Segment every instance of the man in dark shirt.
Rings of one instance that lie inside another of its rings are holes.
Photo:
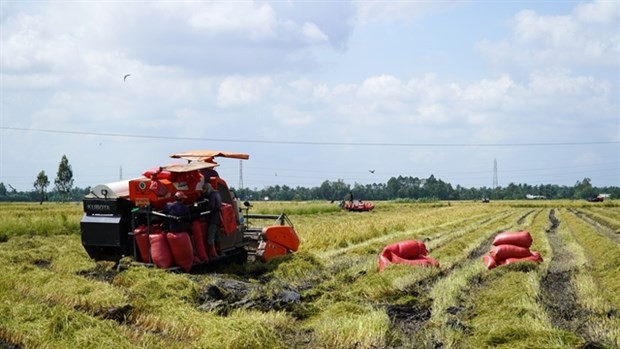
[[[169,219],[169,232],[187,232],[189,229],[189,223],[186,221],[189,217],[190,211],[188,206],[184,202],[187,197],[183,192],[179,191],[175,193],[175,201],[167,203],[163,211],[167,214],[172,216],[179,217],[180,220],[173,219]]]
[[[219,256],[218,255],[215,245],[218,239],[217,233],[219,228],[220,222],[220,210],[222,202],[221,197],[218,191],[213,188],[210,183],[206,183],[204,189],[206,192],[208,201],[208,205],[210,213],[206,217],[208,225],[207,232],[207,253],[210,258]]]

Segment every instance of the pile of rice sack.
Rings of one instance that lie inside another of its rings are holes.
[[[533,241],[529,231],[520,231],[518,232],[503,232],[497,235],[493,242],[493,246],[488,255],[484,255],[482,259],[485,265],[489,270],[499,266],[524,261],[532,261],[538,263],[542,262],[543,260],[539,252],[529,250]]]

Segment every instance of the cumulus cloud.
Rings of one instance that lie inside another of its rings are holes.
[[[325,42],[329,41],[327,36],[316,24],[307,22],[302,25],[302,32],[304,37],[310,42]]]
[[[272,86],[272,79],[268,77],[254,77],[232,76],[225,79],[220,85],[218,90],[217,101],[218,106],[223,108],[247,105],[259,102],[261,97],[267,93],[267,90]]]
[[[273,112],[274,118],[284,125],[292,125],[296,126],[305,125],[311,124],[314,120],[313,116],[309,114],[295,109],[289,106],[278,105],[274,107]]]
[[[193,28],[208,35],[217,35],[230,33],[248,37],[254,40],[266,38],[270,38],[274,36],[277,23],[277,15],[269,4],[265,3],[256,3],[252,1],[237,1],[235,2],[214,2],[206,4],[199,12],[189,14],[188,23]]]
[[[542,15],[532,10],[524,10],[517,13],[514,17],[512,23],[512,38],[502,40],[498,42],[493,42],[486,40],[480,42],[479,47],[483,53],[489,56],[498,66],[508,67],[512,64],[531,68],[544,66],[567,67],[573,65],[591,67],[617,65],[617,58],[620,51],[620,36],[617,29],[620,25],[616,2],[600,0],[593,3],[578,5],[571,14],[561,15]]]
[[[362,0],[356,0],[357,12],[356,19],[361,24],[365,24],[378,22],[402,21],[407,22],[426,16],[448,10],[460,5],[458,1],[395,1],[389,2],[377,0],[372,1]]]

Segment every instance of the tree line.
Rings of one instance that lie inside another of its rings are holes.
[[[357,199],[366,200],[408,200],[423,201],[446,200],[508,200],[525,199],[529,194],[537,198],[554,199],[588,199],[604,193],[613,198],[620,198],[620,187],[593,187],[590,177],[577,181],[574,186],[516,184],[512,182],[505,187],[500,186],[493,188],[484,187],[478,188],[468,188],[458,185],[454,186],[431,175],[427,178],[422,178],[407,176],[392,177],[386,183],[360,184],[356,183],[352,185],[346,183],[342,180],[332,181],[327,180],[317,187],[308,188],[299,186],[294,188],[284,185],[271,186],[261,189],[238,188],[230,187],[241,200],[309,201],[314,200],[336,201]],[[48,191],[51,182],[45,171],[40,171],[33,183],[33,190],[26,192],[18,191],[9,184],[9,189],[0,181],[0,201],[37,202],[41,204],[45,201],[59,202],[80,201],[91,191],[91,187],[81,188],[74,187],[73,171],[67,157],[63,155],[58,167],[53,189]]]
[[[54,187],[52,191],[47,190],[51,183],[47,174],[43,170],[39,172],[33,183],[33,190],[28,192],[18,191],[9,184],[9,190],[4,183],[0,182],[0,201],[26,202],[37,201],[41,204],[45,201],[64,202],[81,200],[84,195],[90,191],[90,187],[86,189],[73,188],[74,181],[72,168],[66,155],[63,155],[59,164],[54,183]]]
[[[613,198],[620,198],[620,187],[593,187],[590,177],[576,182],[574,186],[517,184],[511,183],[505,187],[495,187],[467,188],[459,185],[455,187],[431,175],[427,178],[422,178],[407,176],[391,177],[387,183],[359,184],[350,185],[341,180],[333,181],[325,181],[318,187],[311,188],[282,186],[277,185],[258,190],[241,189],[236,192],[239,197],[257,200],[296,201],[319,200],[350,200],[352,195],[353,199],[370,200],[408,200],[423,201],[446,200],[480,200],[484,199],[495,200],[511,200],[526,199],[527,195],[532,195],[538,198],[553,199],[587,199],[595,197],[600,194],[608,194]]]

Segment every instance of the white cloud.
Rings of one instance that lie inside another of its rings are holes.
[[[463,100],[477,104],[485,104],[488,106],[494,106],[494,104],[502,102],[505,96],[510,95],[510,90],[516,87],[514,81],[509,76],[505,75],[495,79],[484,79],[478,82],[472,84],[463,89],[460,96]]]
[[[325,42],[329,41],[328,36],[315,25],[314,23],[309,23],[307,22],[303,24],[302,29],[303,36],[310,42]]]
[[[237,1],[233,2],[215,2],[209,3],[197,13],[193,13],[188,20],[191,27],[204,33],[210,35],[217,35],[229,33],[237,34],[251,38],[255,40],[274,36],[277,23],[277,16],[273,9],[269,4],[265,3],[260,4],[253,1]]]
[[[362,98],[369,98],[371,97],[376,100],[381,99],[399,99],[406,95],[406,86],[396,77],[389,75],[383,75],[375,77],[367,78],[362,84],[358,93]]]
[[[574,11],[574,14],[577,19],[583,22],[602,23],[611,23],[617,20],[620,14],[618,1],[614,0],[595,0],[593,3],[578,4]]]
[[[458,1],[402,1],[360,0],[353,1],[357,7],[357,21],[361,24],[380,22],[403,21],[408,22],[423,16],[440,12],[460,5]]]
[[[320,99],[323,99],[328,96],[330,91],[328,86],[324,84],[320,84],[316,86],[315,85],[313,92],[313,97]]]
[[[259,102],[261,97],[267,93],[267,90],[272,86],[272,79],[269,77],[254,77],[232,76],[223,80],[218,89],[217,102],[218,106],[223,108],[247,105]]]
[[[564,15],[541,15],[532,10],[522,10],[514,16],[512,29],[514,37],[496,42],[485,40],[480,41],[479,47],[483,53],[489,56],[497,65],[508,68],[512,64],[533,69],[543,66],[563,67],[580,66],[592,67],[613,66],[618,65],[618,55],[620,51],[620,34],[617,29],[620,25],[618,14],[617,2],[607,1],[599,1],[577,6],[573,13]]]
[[[307,125],[312,124],[315,118],[311,115],[298,110],[292,108],[288,106],[276,105],[273,110],[273,115],[281,124],[286,125],[296,126]]]

